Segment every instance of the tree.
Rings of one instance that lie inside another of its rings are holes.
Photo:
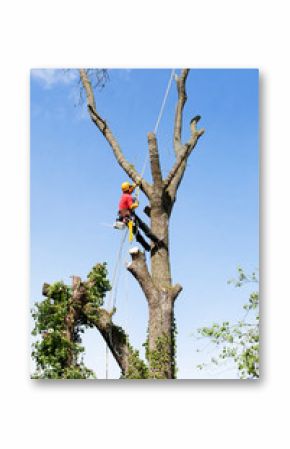
[[[253,291],[250,295],[248,301],[243,307],[246,312],[244,317],[238,323],[230,324],[227,320],[221,324],[215,323],[211,326],[198,329],[198,334],[203,338],[209,339],[213,343],[215,347],[221,348],[217,356],[212,358],[209,364],[205,363],[198,365],[199,370],[212,365],[219,365],[226,360],[233,360],[236,366],[241,379],[250,379],[259,378],[259,295],[258,291]],[[233,283],[236,287],[241,287],[246,284],[251,283],[259,283],[255,273],[248,277],[239,266],[238,271],[238,279],[229,280],[229,283]]]
[[[177,89],[177,99],[173,135],[175,162],[168,174],[164,176],[161,170],[157,138],[153,132],[148,132],[148,147],[152,180],[152,184],[145,180],[125,157],[120,145],[116,139],[108,124],[97,109],[91,71],[86,69],[80,69],[80,80],[85,92],[88,112],[93,123],[109,144],[117,162],[125,172],[134,182],[139,184],[149,203],[146,212],[150,219],[150,230],[157,238],[158,242],[151,242],[150,261],[150,269],[147,263],[144,253],[136,248],[130,251],[132,259],[127,268],[139,284],[147,301],[149,312],[148,337],[145,344],[148,372],[144,369],[145,365],[139,358],[138,352],[133,350],[129,342],[129,338],[125,331],[113,323],[112,318],[113,314],[99,308],[94,321],[92,310],[89,311],[91,326],[93,322],[108,345],[122,372],[125,377],[132,376],[132,363],[128,363],[128,357],[133,354],[134,366],[139,367],[135,373],[138,378],[142,375],[151,378],[170,379],[175,377],[175,336],[174,303],[182,289],[181,284],[173,284],[170,265],[169,240],[169,222],[176,199],[178,189],[184,175],[189,157],[203,133],[204,129],[197,130],[197,124],[201,117],[198,115],[194,116],[189,125],[191,134],[187,142],[182,142],[183,111],[187,99],[186,88],[186,82],[190,69],[183,69],[179,76],[175,77]],[[91,303],[87,299],[89,284],[81,282],[80,278],[74,276],[71,291],[71,299],[82,304],[82,313],[86,309],[86,316]],[[74,318],[74,322],[78,321],[78,308],[73,306],[70,313]],[[67,338],[72,342],[73,329],[67,333]],[[51,291],[44,289],[44,294]]]
[[[96,264],[87,277],[87,281],[83,282],[78,276],[72,276],[72,286],[67,286],[62,282],[57,282],[51,285],[44,283],[42,292],[46,299],[36,304],[32,312],[35,323],[33,335],[40,335],[41,339],[35,342],[32,355],[36,363],[36,371],[32,378],[61,379],[80,379],[95,378],[94,372],[85,367],[80,355],[85,350],[81,345],[81,335],[86,328],[96,327],[103,337],[119,365],[123,375],[128,378],[146,378],[148,374],[146,364],[139,359],[139,353],[130,346],[127,336],[121,328],[113,324],[111,319],[113,314],[102,308],[106,292],[111,288],[107,276],[106,264]]]

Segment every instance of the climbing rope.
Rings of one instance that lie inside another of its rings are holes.
[[[170,89],[175,73],[175,69],[172,69],[169,81],[167,87],[160,110],[155,126],[154,130],[154,134],[157,134],[157,132],[164,110],[164,109],[167,99]]]
[[[112,281],[112,288],[109,296],[107,308],[110,312],[115,308],[116,304],[117,296],[117,287],[119,279],[120,262],[121,262],[123,248],[128,232],[128,227],[122,239],[121,238],[121,243],[117,254],[117,258],[116,263],[114,269]],[[171,73],[163,99],[161,105],[159,113],[155,125],[154,130],[154,134],[156,135],[163,115],[165,106],[169,93],[170,89],[175,73],[175,69],[171,69]],[[110,378],[109,377],[109,348],[106,344],[106,379]],[[147,152],[140,175],[141,175],[141,179],[143,178],[147,165],[149,158],[149,153]],[[138,185],[136,189],[135,194],[136,200],[138,200],[140,192],[140,186]],[[112,335],[111,330],[109,335],[110,341],[112,345]]]
[[[126,230],[123,236],[122,237],[118,251],[112,279],[112,288],[109,295],[107,307],[109,311],[113,310],[116,304],[117,287],[119,279],[120,263],[122,256],[123,248],[128,232],[128,228],[126,228]]]
[[[172,68],[170,77],[167,86],[160,109],[155,125],[154,130],[154,134],[156,135],[158,130],[161,119],[162,118],[165,106],[169,93],[171,86],[175,73],[175,69],[173,69]],[[147,165],[149,158],[149,152],[147,152],[144,161],[141,173],[141,179],[143,178]],[[136,191],[136,199],[138,200],[140,192],[140,186],[137,186]]]
[[[114,309],[116,305],[117,293],[117,287],[119,282],[120,272],[120,262],[122,257],[123,247],[126,240],[127,235],[128,231],[128,227],[121,240],[120,245],[118,251],[112,279],[112,287],[109,296],[107,304],[107,309],[111,314]],[[109,377],[109,347],[106,343],[106,379],[110,378]],[[112,346],[112,326],[109,332],[109,337],[110,343]]]

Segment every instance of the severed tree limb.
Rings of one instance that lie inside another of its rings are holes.
[[[187,98],[185,87],[186,81],[189,71],[189,69],[183,69],[181,75],[178,77],[176,77],[176,81],[178,94],[178,99],[177,103],[175,116],[174,133],[174,148],[177,157],[182,145],[181,140],[183,111]]]
[[[162,174],[160,164],[159,154],[158,149],[156,136],[154,133],[150,132],[148,135],[149,157],[150,156],[151,171],[154,184],[154,185],[157,189],[162,187]]]
[[[104,136],[111,147],[118,163],[127,174],[134,182],[139,184],[141,189],[145,194],[149,198],[151,194],[151,187],[149,183],[142,179],[140,175],[134,167],[126,160],[120,147],[117,141],[109,127],[107,123],[98,113],[96,109],[95,99],[93,89],[86,70],[84,69],[80,69],[80,78],[86,93],[88,110],[92,121],[97,126],[100,131]]]
[[[72,294],[68,304],[68,310],[65,318],[66,330],[66,338],[71,342],[73,342],[75,326],[79,324],[79,320],[85,318],[87,323],[96,327],[104,339],[121,370],[123,375],[126,376],[130,368],[130,358],[133,351],[135,359],[138,358],[140,363],[139,366],[143,366],[141,360],[131,346],[127,335],[123,329],[112,322],[112,314],[106,310],[99,307],[94,307],[89,303],[87,295],[88,292],[87,287],[92,287],[94,283],[93,281],[82,282],[80,277],[76,276],[72,276]],[[44,282],[42,289],[43,296],[49,296],[50,285]],[[69,351],[66,365],[71,366],[73,362],[73,356]]]

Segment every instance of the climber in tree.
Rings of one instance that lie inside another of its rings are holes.
[[[139,232],[139,228],[143,230],[146,235],[155,243],[159,243],[158,238],[153,234],[148,226],[136,215],[135,210],[139,204],[136,198],[133,197],[132,194],[137,186],[139,184],[131,184],[128,182],[124,182],[121,186],[122,192],[123,192],[119,202],[119,207],[118,216],[116,222],[114,226],[117,229],[123,229],[131,219],[133,223],[133,232],[137,241],[141,244],[146,251],[150,251],[150,246]]]

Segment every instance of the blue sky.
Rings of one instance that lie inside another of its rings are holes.
[[[176,303],[178,378],[212,378],[218,374],[198,371],[195,367],[207,354],[195,354],[195,341],[192,334],[198,327],[222,320],[238,320],[241,316],[241,305],[247,300],[247,290],[238,290],[227,284],[227,280],[235,275],[237,264],[250,272],[258,266],[258,70],[216,70],[191,70],[187,82],[188,100],[185,107],[183,137],[189,137],[189,121],[196,114],[203,116],[199,126],[207,128],[190,159],[185,177],[179,191],[170,227],[173,280],[182,284],[184,289]],[[127,179],[115,161],[108,145],[88,118],[84,105],[77,105],[79,94],[74,72],[39,70],[32,71],[31,82],[31,302],[41,299],[42,282],[51,282],[61,279],[70,283],[69,276],[75,274],[85,277],[94,263],[107,261],[111,276],[122,235],[104,224],[113,223],[120,194],[120,183]],[[109,70],[110,80],[104,89],[96,93],[96,102],[100,113],[107,119],[127,158],[141,171],[147,149],[147,132],[153,130],[171,70],[157,70]],[[147,317],[146,304],[139,288],[124,268],[129,248],[127,243],[123,253],[117,301],[115,321],[127,327],[133,344],[140,349],[146,337]],[[159,149],[164,173],[169,170],[173,163],[172,134],[177,89],[172,85],[158,132]],[[85,360],[87,365],[96,371],[98,377],[105,377],[105,347],[97,332],[90,330],[85,334],[84,341],[87,350]],[[119,378],[119,372],[112,360],[110,366],[111,377]],[[221,377],[234,377],[235,373],[229,369]],[[146,205],[146,197],[140,196],[141,206]],[[144,176],[149,177],[148,168]]]

